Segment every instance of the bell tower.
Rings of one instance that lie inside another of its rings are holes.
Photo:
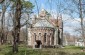
[[[42,8],[39,14],[40,17],[45,17],[46,15],[46,10]]]

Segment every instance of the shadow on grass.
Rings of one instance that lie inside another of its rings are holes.
[[[67,53],[59,51],[58,53],[57,51],[57,55],[67,55]]]
[[[18,53],[14,53],[11,51],[5,54],[6,55],[25,55],[25,51],[19,51]]]
[[[85,47],[73,46],[68,46],[63,49],[85,49]]]
[[[71,53],[63,52],[59,51],[61,52],[57,52],[57,55],[85,55],[85,53],[81,52],[83,53]]]
[[[5,55],[85,55],[85,53],[84,52],[79,52],[79,53],[75,52],[74,53],[70,53],[72,51],[76,49],[81,49],[81,47],[67,47],[67,48],[65,48],[65,50],[62,49],[59,49],[59,50],[58,49],[55,49],[55,50],[53,49],[53,50],[52,49],[28,49],[24,47],[19,47],[19,52],[15,54],[12,51],[9,51],[9,52],[5,53]],[[70,50],[70,49],[72,49],[70,52],[67,51],[65,51],[66,49]],[[9,46],[7,49],[11,50],[9,48],[12,48],[12,46]],[[54,50],[54,51],[53,51]],[[57,51],[56,51],[57,50]]]
[[[41,55],[40,51],[38,50],[30,50],[24,51],[26,50],[20,50],[18,53],[14,53],[11,51],[5,54],[6,55]]]
[[[23,51],[19,51],[19,52],[15,54],[12,52],[11,51],[5,54],[6,55],[55,55],[55,53],[54,54],[50,54],[52,53],[47,51],[45,52],[37,50],[30,50],[28,51],[27,49],[26,53],[23,49]],[[69,53],[61,51],[57,51],[59,52],[56,52],[56,55],[85,55],[85,53]]]

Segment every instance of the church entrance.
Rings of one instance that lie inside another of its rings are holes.
[[[41,40],[36,40],[36,43],[35,48],[40,48],[42,43],[41,44]]]

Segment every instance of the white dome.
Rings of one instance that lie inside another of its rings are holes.
[[[41,11],[45,11],[45,9],[41,9]]]

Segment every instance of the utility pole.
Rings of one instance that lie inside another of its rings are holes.
[[[83,16],[82,12],[83,14],[82,9],[82,0],[79,0],[79,7],[80,13],[81,25],[81,30],[83,42],[85,37],[84,34],[84,27],[83,23],[84,25],[83,20]]]

